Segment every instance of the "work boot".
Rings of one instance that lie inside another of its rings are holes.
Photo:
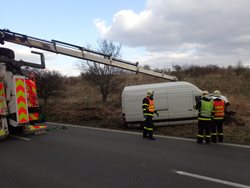
[[[153,137],[148,137],[149,140],[155,140],[155,137],[151,136]]]
[[[145,134],[143,134],[143,138],[147,138],[149,137]]]
[[[208,138],[205,139],[206,144],[210,144],[210,139]]]
[[[211,140],[213,143],[217,143],[217,137],[213,135],[211,136]]]
[[[202,144],[203,142],[204,141],[197,140],[196,143],[198,144]]]
[[[148,135],[149,140],[155,140],[155,138],[153,136],[153,132],[149,132],[149,137]]]
[[[203,142],[203,138],[199,137],[197,137],[197,142],[198,144],[202,144]]]
[[[218,138],[218,142],[222,143],[223,141],[223,135],[219,135]]]
[[[143,131],[143,138],[148,138],[148,132],[145,128]]]
[[[216,143],[217,143],[217,139],[212,137],[211,142]]]

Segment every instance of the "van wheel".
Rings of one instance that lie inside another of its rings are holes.
[[[0,48],[0,56],[4,56],[10,59],[14,59],[15,57],[14,51],[10,50],[12,49],[4,48]]]
[[[143,121],[141,122],[140,123],[140,129],[144,129],[144,121]]]

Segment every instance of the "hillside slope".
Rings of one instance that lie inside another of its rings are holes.
[[[115,79],[120,83],[118,84],[115,91],[110,94],[106,103],[102,102],[100,94],[97,87],[91,84],[81,77],[64,78],[64,89],[59,96],[50,98],[46,107],[43,107],[43,110],[46,114],[48,121],[76,124],[87,126],[108,127],[108,128],[123,129],[122,125],[121,100],[121,94],[124,87],[130,85],[147,84],[152,83],[165,82],[165,80],[153,78],[148,76],[124,73],[117,75]],[[224,127],[225,139],[226,142],[250,144],[250,104],[248,103],[250,96],[250,87],[248,73],[249,69],[238,76],[234,70],[229,71],[228,69],[220,69],[218,70],[209,72],[195,71],[183,71],[175,72],[178,77],[182,80],[192,83],[201,89],[211,92],[217,89],[221,91],[223,95],[227,96],[231,104],[229,108],[237,113],[224,123]],[[197,125],[178,125],[180,126],[168,127],[158,127],[156,133],[174,136],[180,136],[190,138],[195,138],[197,133]],[[142,131],[135,128],[131,128],[136,131]]]

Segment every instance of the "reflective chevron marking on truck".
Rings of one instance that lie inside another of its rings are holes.
[[[3,82],[2,78],[0,78],[0,96],[5,97],[4,83]]]
[[[18,123],[22,124],[23,123],[27,123],[29,120],[28,114],[26,94],[25,87],[25,80],[24,78],[16,77],[15,80],[16,88],[16,92],[17,110],[17,117]]]
[[[37,113],[29,113],[29,121],[31,121],[38,120],[39,116],[39,114]]]
[[[7,109],[6,97],[5,93],[4,82],[2,77],[0,77],[0,114],[2,115],[6,115]]]
[[[26,89],[27,95],[28,107],[34,107],[38,106],[38,101],[37,92],[36,85],[34,81],[29,79],[26,79]]]

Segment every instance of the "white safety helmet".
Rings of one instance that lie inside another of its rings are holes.
[[[147,96],[152,96],[154,93],[154,91],[152,90],[148,90],[147,92]]]
[[[202,97],[209,97],[209,92],[205,90],[206,91],[202,91]]]
[[[213,93],[215,97],[220,97],[221,96],[221,92],[219,90],[215,90]]]

